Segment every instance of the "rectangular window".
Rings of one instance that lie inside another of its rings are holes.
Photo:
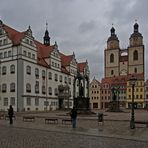
[[[39,93],[39,83],[40,82],[36,81],[35,88],[35,93]]]
[[[45,85],[43,85],[42,88],[42,94],[45,94],[46,93],[45,89]]]
[[[35,59],[35,54],[32,54],[32,59]]]
[[[39,106],[39,98],[35,98],[35,106]]]
[[[65,75],[65,83],[67,83],[67,77]]]
[[[0,59],[4,58],[3,57],[3,53],[0,53]]]
[[[10,100],[10,104],[14,106],[15,106],[15,97],[11,97]]]
[[[45,78],[45,70],[42,70],[42,78]]]
[[[30,76],[31,72],[31,68],[32,67],[28,66],[26,68],[27,75],[28,73]]]
[[[7,90],[7,85],[6,84],[2,84],[2,92],[6,92]]]
[[[71,78],[69,78],[69,84],[71,84]]]
[[[44,101],[44,106],[49,106],[49,102],[48,101]]]
[[[31,54],[32,53],[28,52],[28,57],[31,58]]]
[[[8,44],[7,43],[7,39],[4,39],[4,45]]]
[[[51,79],[52,79],[52,73],[50,71],[48,74],[48,78]]]
[[[0,40],[0,46],[2,46],[2,40]]]
[[[8,51],[8,57],[9,57],[13,56],[11,55],[11,51]]]
[[[7,52],[4,52],[4,58],[8,57],[7,56]]]
[[[25,50],[24,52],[23,50],[23,55],[26,56],[27,55]]]
[[[30,106],[31,104],[31,99],[32,98],[28,97],[26,99],[26,105]]]
[[[55,81],[58,81],[58,76],[59,75],[55,74]]]
[[[64,81],[63,80],[62,76],[61,74],[59,80],[60,78],[60,82]]]
[[[4,106],[8,106],[8,98],[4,98]]]

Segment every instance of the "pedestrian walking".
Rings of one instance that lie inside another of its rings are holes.
[[[13,124],[13,117],[14,113],[12,105],[11,104],[8,110],[8,114],[10,122],[10,124]]]
[[[72,121],[72,127],[75,128],[76,128],[76,123],[77,115],[77,111],[74,106],[73,109],[72,109],[70,114]]]

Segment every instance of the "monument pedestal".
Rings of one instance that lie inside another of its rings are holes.
[[[86,97],[82,97],[80,96],[74,99],[74,105],[77,110],[78,114],[92,114],[91,110],[90,109],[89,102],[89,98]]]
[[[110,101],[109,109],[106,111],[111,112],[122,112],[120,109],[119,102],[117,101],[112,101],[111,103]]]

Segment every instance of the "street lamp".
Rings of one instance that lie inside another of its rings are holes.
[[[132,84],[132,104],[131,108],[132,106],[131,114],[130,127],[132,129],[136,128],[135,127],[135,123],[134,110],[134,91],[135,83],[137,79],[137,78],[133,76],[129,79],[131,86]]]

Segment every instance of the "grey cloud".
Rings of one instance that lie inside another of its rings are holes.
[[[147,8],[148,2],[147,0],[128,0],[104,0],[100,1],[96,0],[46,0],[42,1],[38,0],[24,0],[26,1],[18,0],[9,1],[7,0],[1,0],[0,11],[1,17],[4,22],[17,30],[22,31],[26,30],[29,25],[31,25],[34,37],[42,42],[45,30],[45,26],[46,20],[48,23],[48,28],[51,39],[52,45],[56,39],[59,46],[60,51],[66,54],[72,54],[74,51],[78,61],[84,60],[88,60],[91,72],[91,76],[101,79],[103,77],[104,69],[104,49],[106,46],[106,41],[110,34],[110,29],[113,22],[117,34],[120,41],[121,48],[126,48],[128,45],[130,35],[133,31],[134,20],[137,19],[140,26],[140,31],[144,37],[145,53],[145,66],[148,62],[147,58],[148,52],[147,48],[148,44],[147,37],[148,39],[148,31],[147,27],[148,17],[147,18],[148,10]],[[146,69],[146,78],[148,75],[148,69]]]
[[[94,30],[98,27],[96,27],[96,22],[92,20],[89,20],[91,21],[81,23],[79,27],[80,34],[81,33],[87,33],[85,32],[89,33],[89,32]]]

